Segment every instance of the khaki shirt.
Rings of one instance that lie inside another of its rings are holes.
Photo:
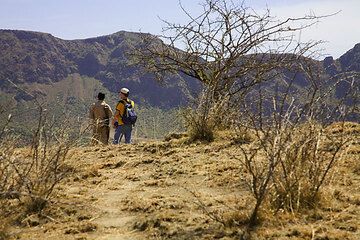
[[[103,123],[107,125],[109,125],[109,119],[112,118],[113,114],[111,107],[104,101],[100,100],[92,104],[90,108],[90,112],[89,115],[90,119],[94,120],[95,125],[96,124]]]

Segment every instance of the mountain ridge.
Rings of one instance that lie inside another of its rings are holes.
[[[149,33],[141,33],[122,31],[107,35],[83,39],[65,40],[46,33],[32,31],[0,29],[0,80],[0,90],[13,94],[15,90],[6,79],[16,84],[34,83],[49,84],[64,80],[69,76],[75,74],[100,80],[104,86],[111,92],[116,93],[121,86],[126,86],[138,94],[132,95],[136,101],[162,107],[174,107],[186,104],[187,100],[180,86],[182,82],[186,82],[186,87],[199,90],[200,84],[197,80],[177,75],[172,75],[163,86],[159,85],[154,76],[145,72],[138,66],[131,65],[126,53],[130,48],[139,46],[141,37]],[[339,73],[353,71],[360,72],[360,42],[336,60],[330,56],[321,61],[313,60],[315,64],[321,65],[326,75],[325,78],[330,78]]]
[[[130,66],[129,60],[126,55],[132,44],[139,44],[142,33],[136,33],[121,31],[113,34],[80,40],[63,40],[46,33],[35,32],[16,30],[0,30],[0,53],[3,57],[0,60],[0,90],[10,93],[16,91],[6,79],[16,84],[32,83],[51,84],[60,81],[73,74],[79,74],[83,76],[96,78],[102,82],[106,88],[115,93],[123,86],[126,86],[139,95],[132,95],[137,100],[152,105],[166,107],[173,107],[181,105],[187,101],[179,86],[180,82],[184,80],[183,78],[177,75],[173,75],[168,82],[173,84],[166,87],[160,86],[153,75],[143,72],[138,66]],[[200,86],[195,79],[184,79],[187,84],[197,87]],[[173,98],[174,95],[179,96],[179,98]]]

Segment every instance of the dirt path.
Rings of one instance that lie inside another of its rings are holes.
[[[115,172],[115,175],[120,177],[115,177],[111,176],[107,179],[99,184],[103,185],[90,190],[88,192],[98,200],[94,203],[94,207],[98,208],[98,216],[95,217],[93,222],[103,231],[97,234],[96,239],[138,239],[134,233],[129,232],[129,227],[131,230],[131,224],[136,220],[136,216],[125,213],[121,211],[121,203],[126,197],[129,192],[136,191],[138,184],[131,182],[127,184],[123,184],[123,179],[120,179],[121,171]]]
[[[114,150],[108,148],[102,155],[104,159],[97,163],[90,171],[94,171],[93,176],[88,180],[93,181],[94,185],[87,189],[87,195],[91,197],[94,201],[90,204],[93,211],[90,221],[96,225],[97,227],[96,231],[88,236],[89,239],[144,239],[136,230],[131,231],[132,227],[137,218],[137,214],[122,211],[123,206],[122,202],[124,202],[129,194],[138,192],[140,189],[140,179],[133,178],[128,174],[133,170],[135,159],[135,155],[130,155],[130,157],[120,154],[123,150],[129,152],[134,151],[134,148],[128,150],[123,145]],[[91,156],[88,161],[94,160]]]
[[[208,227],[209,218],[203,212],[199,205],[208,203],[213,196],[220,198],[226,197],[235,198],[238,191],[235,187],[236,178],[226,185],[234,185],[228,189],[222,187],[223,182],[217,180],[217,176],[210,173],[214,167],[222,171],[228,166],[219,164],[218,155],[214,154],[210,158],[204,155],[202,151],[209,151],[210,148],[198,149],[194,152],[194,148],[190,148],[186,151],[180,148],[157,145],[149,145],[145,148],[142,144],[130,146],[119,146],[115,148],[84,150],[83,154],[74,155],[75,161],[88,168],[79,178],[77,188],[84,193],[83,199],[89,199],[88,206],[93,209],[89,221],[97,226],[96,231],[87,235],[87,239],[145,239],[149,237],[157,238],[164,234],[172,236],[195,236]],[[193,195],[192,190],[202,195],[202,200],[198,199]],[[76,194],[77,190],[73,190],[67,194]],[[228,170],[234,170],[230,166]]]

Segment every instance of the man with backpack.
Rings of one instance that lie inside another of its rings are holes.
[[[122,88],[119,93],[119,96],[120,100],[118,103],[116,107],[116,111],[112,123],[115,129],[113,144],[118,144],[121,140],[122,136],[126,137],[125,138],[125,143],[129,144],[130,142],[131,144],[131,135],[133,126],[135,123],[137,118],[136,114],[134,110],[134,103],[132,100],[128,99],[129,93],[129,89],[125,88]]]
[[[94,145],[99,143],[108,144],[110,129],[110,119],[112,118],[113,114],[113,113],[110,106],[104,101],[105,97],[104,93],[99,92],[98,95],[98,101],[92,104],[90,108],[89,118],[92,119],[93,131],[92,144]]]

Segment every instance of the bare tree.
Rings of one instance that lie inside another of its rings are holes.
[[[346,120],[352,108],[344,104],[344,98],[358,94],[357,88],[352,88],[340,99],[334,104],[334,94],[336,90],[336,86],[343,82],[353,81],[354,77],[359,77],[359,74],[352,73],[340,75],[324,81],[321,69],[311,59],[303,59],[292,67],[293,71],[265,88],[253,89],[234,110],[234,116],[238,117],[234,121],[236,129],[251,129],[254,140],[250,145],[239,145],[240,154],[238,158],[248,175],[247,183],[256,201],[249,221],[250,226],[256,225],[258,213],[263,202],[267,200],[277,210],[281,209],[296,211],[309,207],[314,207],[319,201],[319,192],[336,163],[340,160],[344,150],[355,137],[344,132],[333,136],[329,130],[329,126],[335,122],[341,123],[342,127],[346,126]],[[306,81],[306,85],[301,87],[296,84],[298,74],[302,74],[302,80]],[[241,105],[242,110],[239,114],[238,109]]]
[[[143,40],[143,46],[133,50],[132,55],[137,59],[136,63],[143,64],[148,71],[155,74],[160,80],[169,74],[178,74],[196,79],[203,83],[204,89],[194,108],[199,107],[200,111],[193,112],[194,116],[204,115],[199,118],[206,122],[211,120],[210,114],[217,116],[221,114],[221,107],[209,107],[216,103],[220,106],[225,106],[236,94],[236,98],[244,96],[251,88],[262,82],[276,78],[280,73],[274,70],[287,68],[301,56],[310,56],[314,53],[313,49],[321,41],[311,41],[303,43],[297,40],[296,36],[300,31],[309,27],[318,21],[320,17],[311,15],[297,18],[289,18],[282,21],[272,17],[269,10],[260,13],[241,4],[237,5],[234,1],[218,0],[205,0],[202,6],[204,11],[198,16],[194,16],[180,5],[190,21],[186,24],[175,24],[165,21],[166,26],[163,30],[163,35],[159,36],[146,35]],[[210,132],[215,124],[207,124]]]

